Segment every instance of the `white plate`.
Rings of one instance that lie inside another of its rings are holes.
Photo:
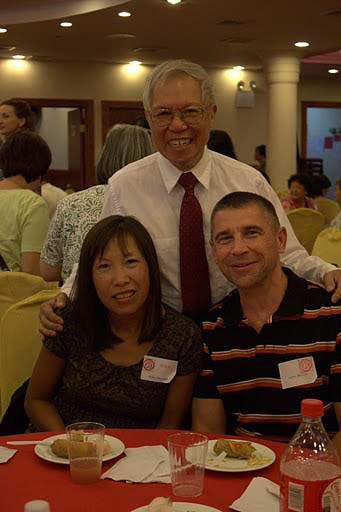
[[[212,471],[229,472],[242,472],[259,470],[270,465],[275,461],[276,457],[275,453],[268,447],[258,443],[252,442],[252,446],[257,449],[253,454],[253,456],[270,459],[265,461],[260,461],[259,464],[249,465],[247,459],[224,458],[217,466],[209,464],[218,456],[214,453],[213,448],[216,440],[209,440],[208,445],[208,450],[205,468]],[[236,441],[236,439],[230,439],[230,441]],[[241,440],[237,442],[247,442]]]
[[[56,456],[52,451],[50,445],[39,444],[35,446],[35,453],[41,458],[48,461],[60,464],[69,464],[69,460],[67,459]],[[122,441],[114,437],[109,435],[105,435],[105,439],[109,444],[111,448],[110,452],[103,456],[103,462],[110,460],[120,455],[124,451],[125,447]],[[54,440],[59,439],[66,439],[66,434],[60,434],[58,435],[52,436],[44,439],[44,442],[51,444]]]
[[[183,502],[174,502],[173,504],[175,508],[174,507],[174,512],[221,512],[221,511],[215,508],[205,505],[195,503]],[[148,510],[148,505],[146,505],[133,510],[130,512],[147,512]]]

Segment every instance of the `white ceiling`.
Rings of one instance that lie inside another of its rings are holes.
[[[262,69],[265,57],[275,53],[290,53],[305,58],[331,52],[326,62],[318,64],[302,64],[302,73],[306,76],[316,75],[325,76],[330,63],[339,64],[341,73],[341,21],[341,0],[272,0],[184,0],[180,5],[172,6],[164,0],[133,0],[126,2],[122,0],[12,0],[0,0],[0,25],[8,29],[7,34],[0,34],[0,57],[7,58],[14,53],[23,53],[37,60],[64,61],[69,60],[100,62],[124,63],[134,60],[140,60],[147,64],[155,64],[169,58],[186,58],[208,66],[229,67],[240,64],[250,69]],[[312,45],[306,49],[295,49],[293,43],[298,40],[308,40]],[[129,10],[133,15],[129,18],[118,18],[117,13],[121,10]],[[61,20],[72,21],[73,27],[68,29],[58,26]]]

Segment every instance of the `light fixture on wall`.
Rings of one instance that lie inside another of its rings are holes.
[[[245,82],[240,80],[237,84],[236,97],[236,108],[253,108],[255,104],[255,98],[254,93],[256,89],[256,83],[253,79],[249,83],[249,90],[245,90]]]

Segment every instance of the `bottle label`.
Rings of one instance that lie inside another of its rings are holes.
[[[280,512],[339,512],[341,503],[340,498],[340,494],[341,478],[335,478],[319,481],[305,481],[293,478],[282,473],[281,480]]]

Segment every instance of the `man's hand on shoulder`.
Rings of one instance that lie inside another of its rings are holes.
[[[59,316],[54,313],[57,308],[63,309],[67,302],[68,298],[65,293],[59,293],[52,299],[43,303],[40,308],[40,315],[39,313],[40,322],[39,331],[43,342],[46,337],[52,337],[56,335],[58,331],[63,331],[63,319]]]
[[[336,303],[341,300],[341,269],[335,269],[335,270],[327,272],[323,277],[323,282],[327,291],[330,292],[334,292],[331,299],[333,303]]]

